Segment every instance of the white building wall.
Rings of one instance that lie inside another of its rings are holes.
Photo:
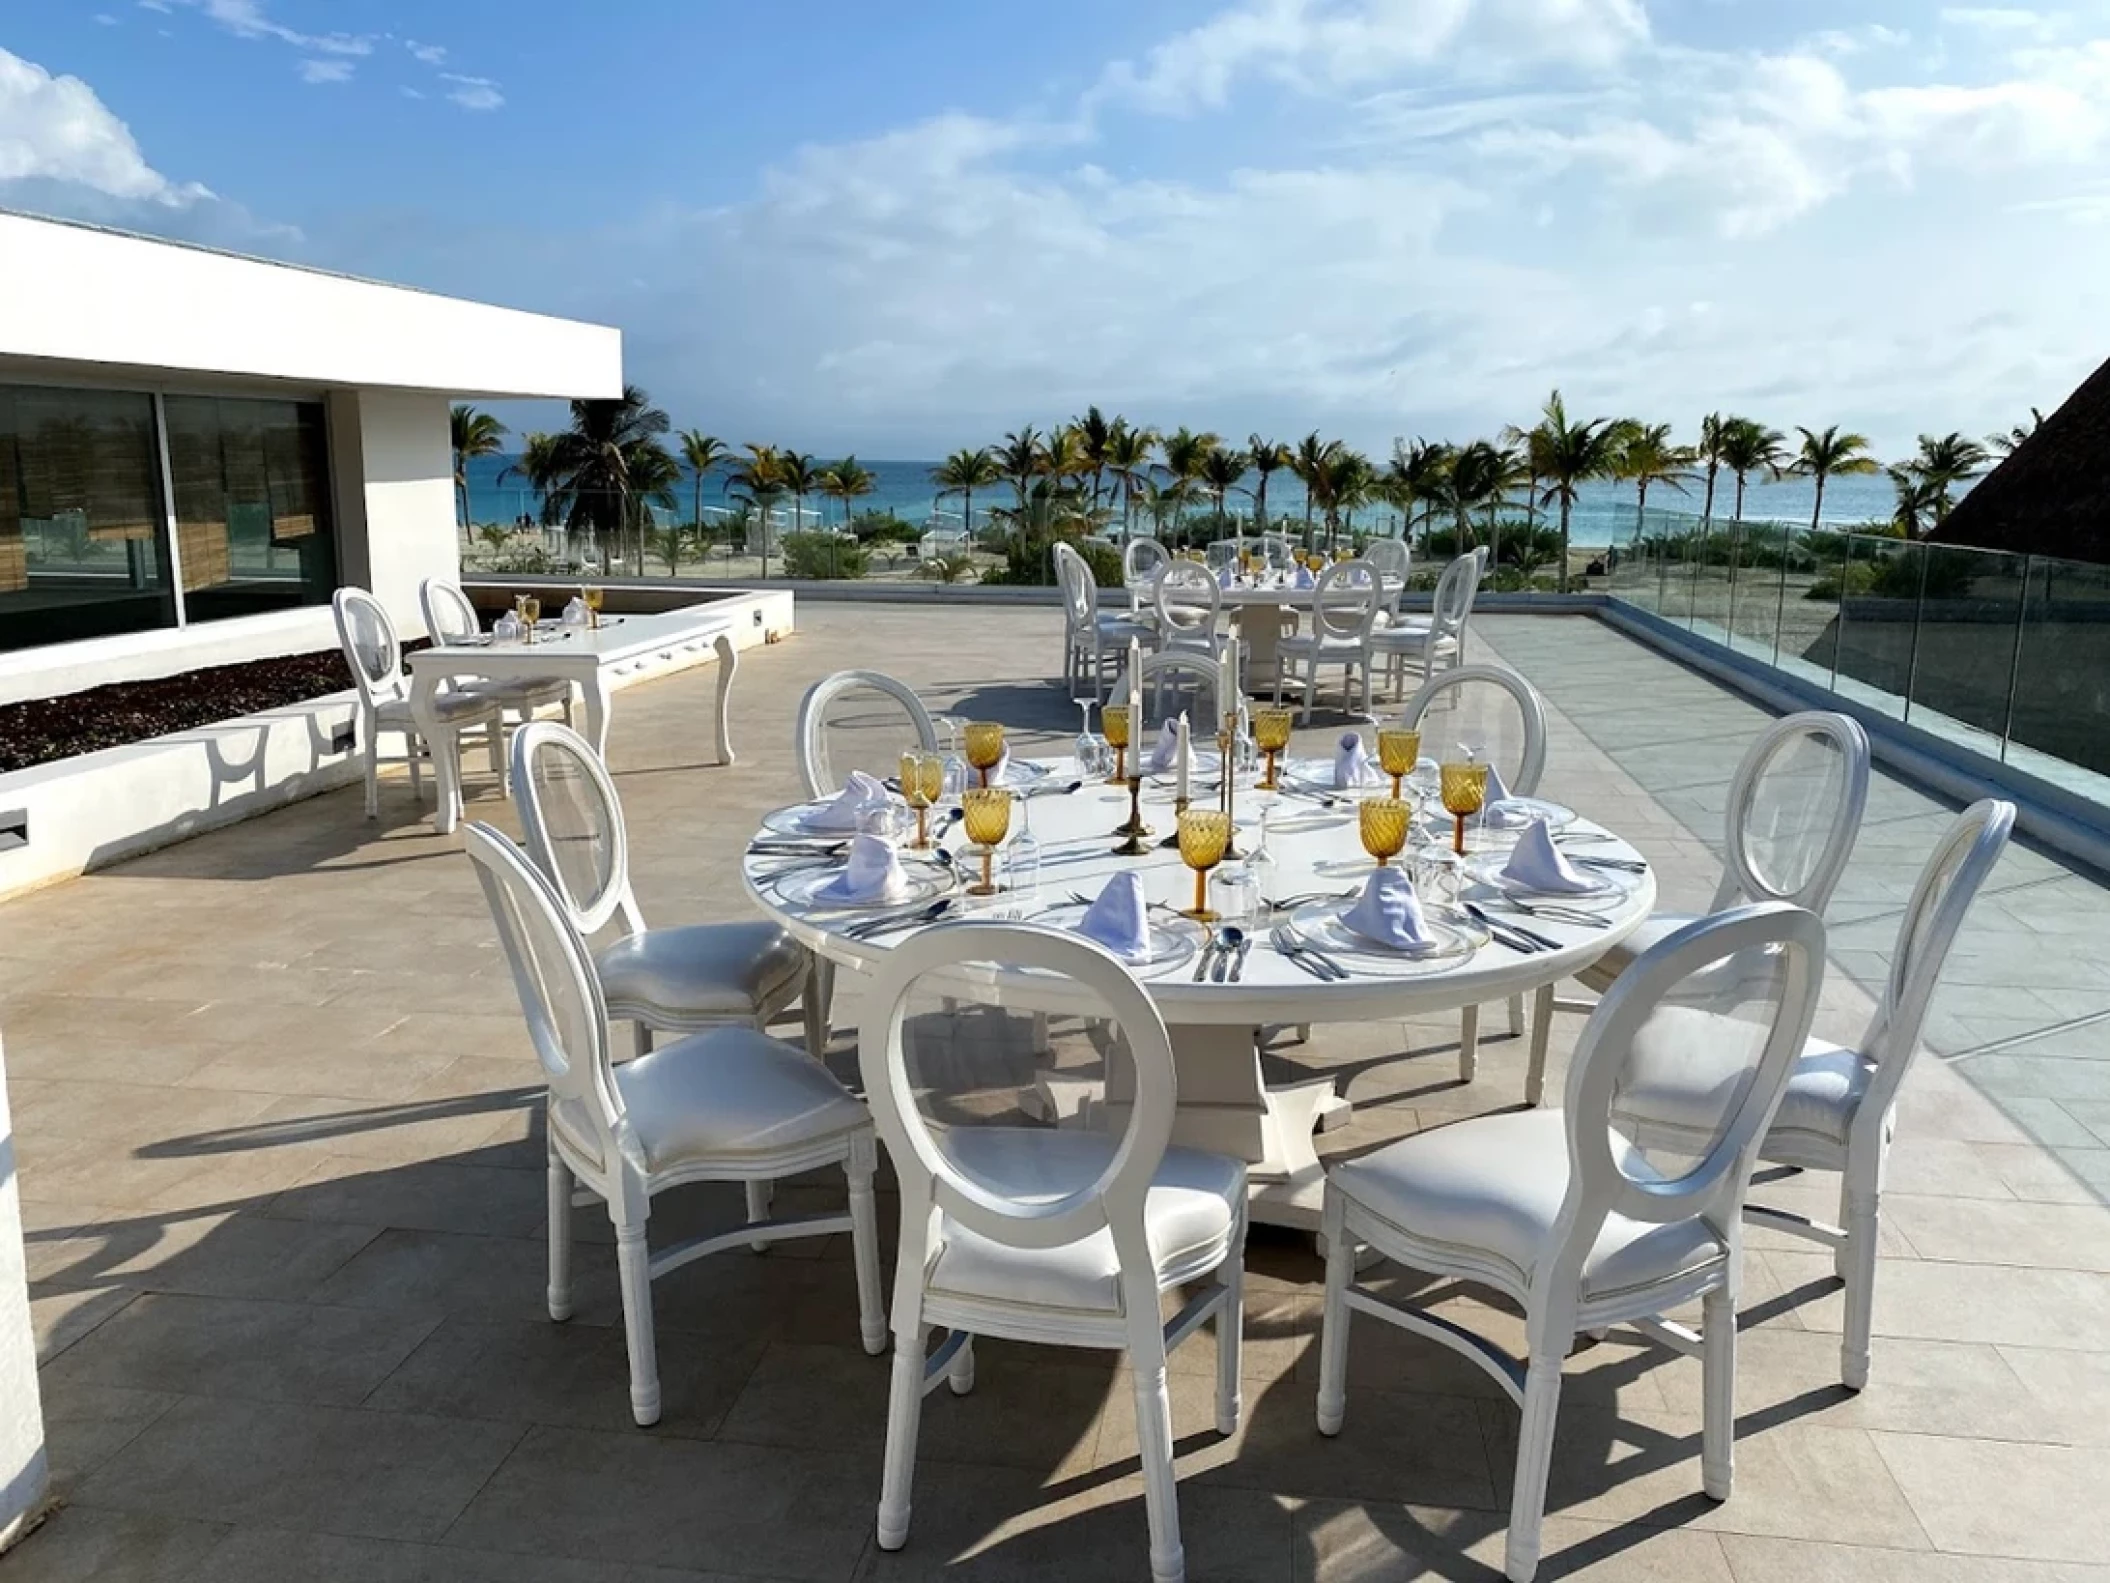
[[[360,542],[359,577],[352,576],[354,557],[341,555],[340,581],[360,581],[384,603],[405,639],[424,634],[417,599],[418,584],[427,576],[460,577],[460,562],[447,397],[416,393],[368,390],[357,392],[361,529],[344,538]]]
[[[36,1349],[29,1305],[14,1142],[5,1086],[4,1060],[0,1060],[0,1549],[12,1542],[47,1503],[49,1487],[49,1470],[36,1369]]]

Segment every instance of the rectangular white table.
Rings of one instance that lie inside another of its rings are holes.
[[[721,762],[733,762],[728,725],[729,692],[737,667],[732,615],[708,603],[656,614],[605,616],[597,629],[542,622],[535,642],[436,645],[409,655],[412,713],[433,756],[438,793],[436,830],[449,833],[462,815],[459,756],[442,745],[451,739],[432,725],[432,701],[448,683],[480,679],[515,680],[532,677],[562,679],[579,686],[584,702],[584,735],[605,758],[612,683],[622,675],[714,648],[718,659],[717,740]]]

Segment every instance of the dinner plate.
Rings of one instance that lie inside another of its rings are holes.
[[[812,823],[815,817],[832,805],[833,798],[776,809],[764,814],[761,822],[764,829],[780,834],[826,840],[848,841],[860,832],[854,827],[840,828]]]
[[[1633,887],[1627,876],[1612,871],[1584,869],[1578,871],[1591,887],[1584,891],[1543,890],[1522,884],[1502,872],[1512,856],[1509,850],[1473,852],[1465,861],[1465,870],[1470,877],[1496,889],[1529,900],[1585,902],[1621,898],[1630,893]]]
[[[912,907],[950,893],[955,885],[954,871],[947,867],[924,863],[903,863],[904,884],[899,894],[862,903],[817,894],[846,871],[842,864],[797,869],[761,882],[773,887],[779,900],[788,906],[817,912],[834,911],[854,912],[895,907]]]
[[[1146,915],[1148,955],[1126,963],[1133,971],[1161,967],[1191,960],[1199,946],[1202,931],[1198,925],[1154,910]],[[1078,903],[1063,903],[1034,913],[1028,921],[1078,934],[1088,906]]]
[[[1477,828],[1486,836],[1513,838],[1522,834],[1534,821],[1544,819],[1550,831],[1558,831],[1576,822],[1578,814],[1564,805],[1538,798],[1514,796],[1496,801],[1490,808],[1512,816],[1515,822],[1490,823],[1483,817]]]
[[[1444,972],[1466,959],[1491,938],[1484,929],[1448,909],[1425,908],[1424,923],[1431,940],[1430,946],[1413,952],[1393,948],[1363,936],[1347,926],[1343,918],[1356,904],[1356,899],[1314,902],[1293,912],[1291,922],[1310,944],[1327,953],[1352,955],[1384,962],[1390,972],[1408,974]]]

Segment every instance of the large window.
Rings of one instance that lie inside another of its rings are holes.
[[[164,544],[165,530],[152,397],[142,394],[0,386],[0,650],[172,625],[176,617]]]
[[[0,385],[0,649],[14,649],[327,602],[336,577],[324,419],[320,403],[171,394],[160,403],[166,434],[157,432],[156,402],[150,394]]]

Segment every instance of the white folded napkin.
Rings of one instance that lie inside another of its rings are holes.
[[[1523,889],[1546,894],[1583,894],[1597,891],[1600,886],[1577,870],[1553,843],[1547,822],[1542,818],[1533,821],[1519,840],[1502,871],[1503,878]]]
[[[1436,943],[1427,931],[1419,900],[1407,875],[1398,868],[1385,867],[1372,874],[1356,904],[1342,917],[1342,923],[1355,933],[1392,949],[1410,951],[1429,948]]]
[[[1010,776],[1013,765],[1012,755],[1008,745],[1003,754],[990,771],[988,784],[993,787],[1012,784]]]
[[[1174,718],[1162,722],[1159,734],[1150,756],[1148,768],[1151,774],[1167,773],[1175,767],[1178,742],[1178,719]]]
[[[845,870],[814,890],[815,900],[854,903],[892,902],[904,899],[910,894],[910,885],[894,845],[877,835],[860,834],[851,842]]]
[[[1460,749],[1467,757],[1487,763],[1487,775],[1480,816],[1483,828],[1495,830],[1508,829],[1521,829],[1537,816],[1530,808],[1515,801],[1492,760],[1484,760],[1480,749],[1466,744],[1460,744]]]
[[[883,784],[872,776],[862,771],[853,771],[837,797],[829,804],[808,814],[803,821],[808,829],[848,831],[858,830],[865,815],[875,808],[885,806],[889,796]]]
[[[1315,588],[1317,579],[1308,566],[1300,564],[1295,570],[1293,587],[1300,590],[1307,590]]]
[[[1237,574],[1234,566],[1227,564],[1219,571],[1217,580],[1220,588],[1229,589],[1235,586]]]
[[[1369,757],[1367,748],[1358,732],[1347,732],[1340,738],[1334,765],[1333,785],[1336,791],[1383,785],[1384,780],[1382,773]]]
[[[1149,956],[1150,944],[1146,919],[1147,905],[1140,875],[1132,871],[1120,873],[1110,879],[1096,900],[1088,907],[1077,928],[1080,933],[1105,947],[1126,962],[1138,962]]]

